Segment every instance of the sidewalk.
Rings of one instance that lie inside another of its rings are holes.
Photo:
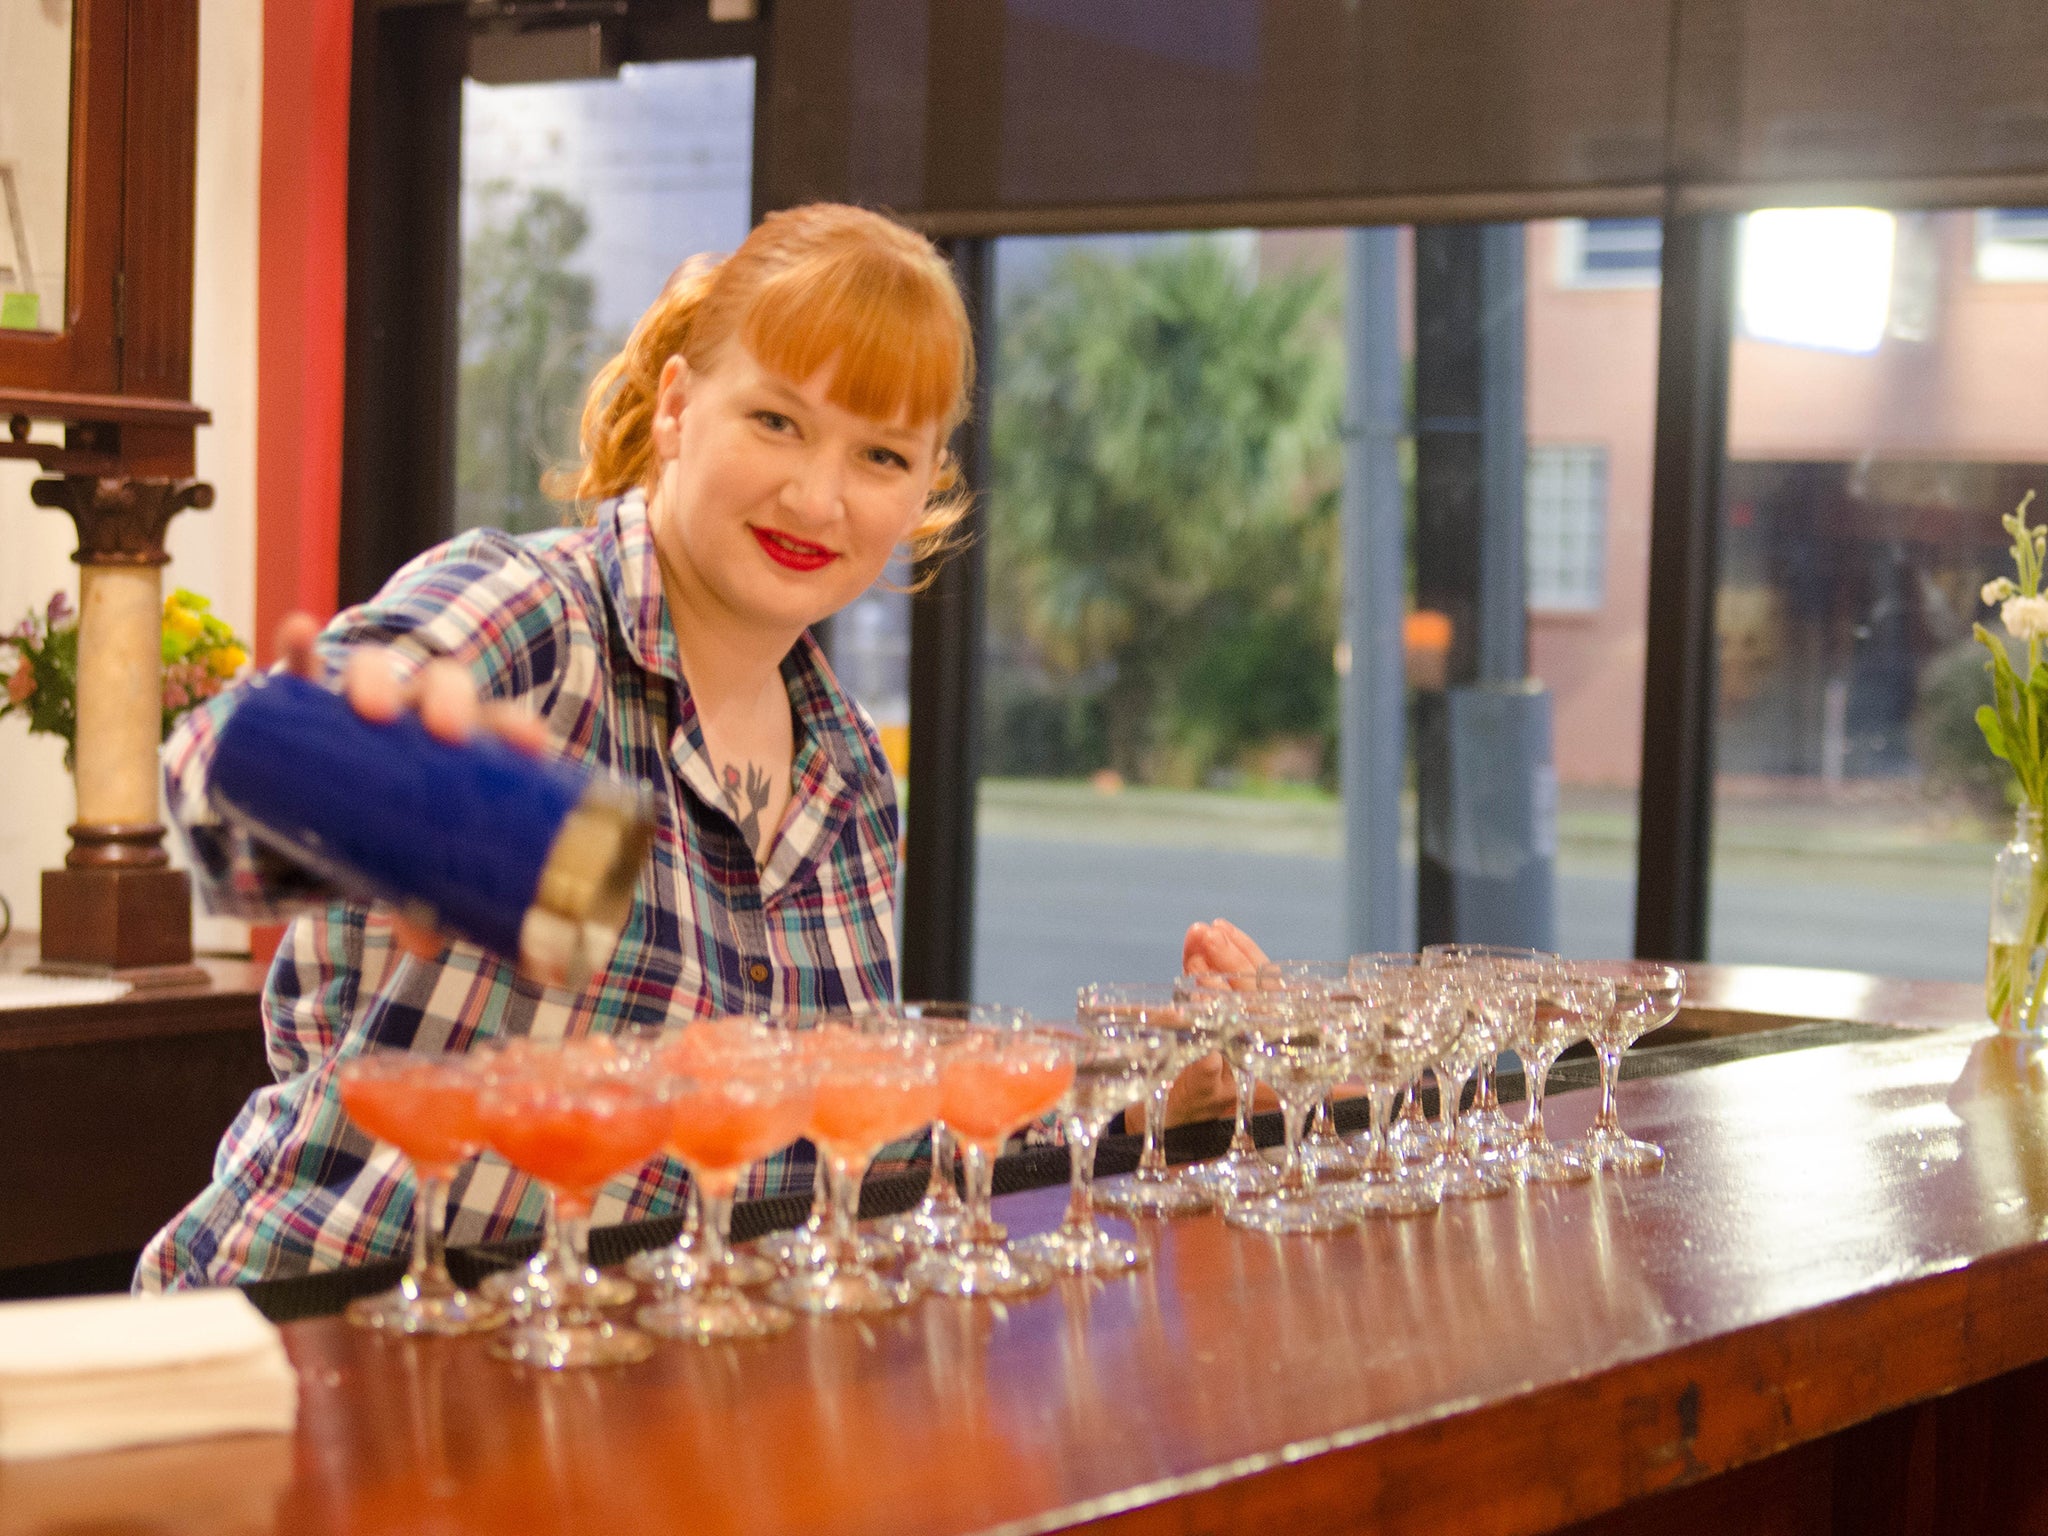
[[[1799,881],[1816,879],[1957,894],[1981,893],[2006,830],[1921,797],[1909,787],[1852,784],[1830,792],[1802,781],[1725,781],[1716,808],[1715,846],[1718,875]],[[1220,849],[1336,860],[1342,856],[1342,809],[1336,798],[1305,790],[1274,795],[1130,788],[1104,794],[1083,781],[987,780],[980,785],[979,830],[990,835],[1083,843]],[[1559,793],[1558,867],[1570,873],[1632,874],[1637,812],[1633,791],[1568,788]],[[1414,806],[1409,796],[1403,821],[1413,838]]]

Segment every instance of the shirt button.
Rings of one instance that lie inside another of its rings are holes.
[[[769,980],[770,972],[768,965],[759,961],[751,963],[748,972],[750,979],[757,984],[765,983]]]

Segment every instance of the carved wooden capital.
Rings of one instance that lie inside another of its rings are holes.
[[[185,509],[208,509],[214,502],[214,488],[205,481],[68,475],[34,481],[30,492],[35,505],[69,512],[78,529],[79,547],[73,558],[80,564],[121,565],[161,565],[168,561],[163,539],[170,519]]]

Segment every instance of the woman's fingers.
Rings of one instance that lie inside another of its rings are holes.
[[[423,960],[436,960],[448,947],[448,940],[434,928],[414,922],[400,915],[393,914],[393,939],[400,947],[415,958]]]
[[[400,682],[390,657],[380,650],[359,647],[349,653],[343,667],[342,677],[343,693],[357,713],[366,719],[386,724],[399,717],[407,705],[407,691]]]
[[[423,724],[431,734],[446,742],[457,744],[467,741],[475,732],[480,721],[481,709],[475,684],[468,672],[451,661],[437,659],[428,663],[419,674],[417,686],[417,709]]]
[[[550,744],[546,725],[540,718],[522,706],[504,701],[495,701],[482,706],[480,721],[484,728],[516,748],[537,755],[546,751]]]
[[[321,626],[310,614],[299,611],[287,615],[280,623],[276,635],[276,644],[279,657],[289,672],[308,679],[316,679],[318,671],[314,646]]]
[[[1209,948],[1212,961],[1222,970],[1251,970],[1270,963],[1263,949],[1241,930],[1226,920],[1218,919],[1209,925]]]

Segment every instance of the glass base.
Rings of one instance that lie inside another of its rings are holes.
[[[876,1236],[905,1250],[925,1250],[948,1247],[958,1241],[964,1227],[965,1211],[957,1201],[946,1202],[928,1196],[911,1210],[876,1225]]]
[[[1226,1152],[1222,1157],[1180,1169],[1177,1175],[1179,1181],[1214,1190],[1226,1198],[1232,1195],[1252,1195],[1269,1191],[1277,1183],[1277,1171],[1258,1150]]]
[[[1498,1109],[1475,1109],[1467,1110],[1460,1120],[1461,1143],[1469,1153],[1478,1158],[1511,1158],[1517,1155],[1522,1143],[1521,1128],[1517,1122]]]
[[[1108,1275],[1142,1267],[1150,1259],[1146,1250],[1096,1225],[1079,1231],[1064,1226],[1051,1232],[1020,1241],[1013,1246],[1013,1253],[1027,1261],[1044,1265],[1058,1275]]]
[[[1337,1136],[1331,1134],[1327,1138],[1311,1137],[1304,1139],[1300,1149],[1302,1158],[1315,1176],[1325,1181],[1344,1181],[1363,1177],[1365,1166]]]
[[[1436,1127],[1426,1120],[1401,1117],[1394,1120],[1388,1131],[1388,1145],[1394,1156],[1409,1165],[1434,1163],[1442,1153],[1442,1142]]]
[[[1055,1277],[1051,1269],[998,1245],[984,1245],[961,1251],[936,1251],[925,1254],[908,1266],[905,1279],[919,1290],[942,1295],[1007,1299],[1029,1295],[1048,1288]]]
[[[540,1369],[560,1370],[635,1363],[648,1359],[654,1352],[654,1343],[646,1334],[604,1319],[593,1323],[567,1324],[551,1329],[528,1323],[501,1334],[491,1342],[491,1353],[496,1357]]]
[[[767,1262],[774,1274],[787,1274],[824,1265],[834,1255],[831,1242],[806,1225],[791,1230],[762,1237],[754,1243],[752,1254],[742,1248],[734,1250],[735,1258],[742,1260],[757,1258]],[[882,1232],[863,1232],[857,1236],[859,1263],[869,1267],[893,1264],[903,1256],[904,1245]]]
[[[722,1340],[769,1337],[786,1330],[794,1323],[794,1314],[783,1308],[748,1297],[736,1289],[721,1287],[707,1290],[694,1290],[639,1309],[634,1318],[640,1329],[659,1337],[709,1343]]]
[[[1469,1200],[1491,1198],[1507,1194],[1516,1186],[1516,1179],[1510,1167],[1504,1163],[1474,1159],[1468,1155],[1448,1162],[1442,1170],[1441,1194],[1444,1199]]]
[[[664,1248],[641,1251],[630,1256],[622,1267],[623,1274],[633,1281],[653,1286],[668,1285],[687,1287],[701,1283],[704,1276],[701,1254],[697,1248],[672,1244]]]
[[[802,1269],[774,1284],[767,1293],[771,1301],[796,1311],[811,1314],[861,1314],[894,1311],[908,1304],[913,1294],[909,1284],[888,1278],[871,1269],[830,1264],[822,1267]]]
[[[351,1302],[345,1310],[346,1321],[355,1326],[379,1331],[413,1335],[458,1336],[501,1328],[511,1320],[506,1307],[463,1289],[408,1298],[401,1289],[395,1289]]]
[[[1516,1176],[1526,1183],[1565,1183],[1582,1182],[1593,1177],[1594,1169],[1586,1160],[1573,1150],[1546,1141],[1540,1143],[1530,1142],[1523,1157],[1515,1165]]]
[[[1361,1217],[1374,1216],[1406,1217],[1428,1214],[1439,1209],[1443,1200],[1438,1180],[1424,1175],[1406,1174],[1390,1180],[1369,1180],[1348,1186],[1332,1196],[1344,1207]]]
[[[1224,1218],[1229,1225],[1272,1235],[1303,1235],[1327,1233],[1345,1230],[1357,1224],[1358,1214],[1337,1204],[1335,1194],[1304,1194],[1283,1191],[1231,1202],[1225,1207]]]
[[[1215,1209],[1218,1203],[1217,1192],[1198,1183],[1173,1177],[1149,1178],[1136,1175],[1096,1187],[1094,1198],[1097,1207],[1127,1216],[1178,1217],[1204,1214]]]
[[[487,1299],[508,1307],[515,1318],[523,1318],[531,1311],[536,1280],[555,1289],[559,1306],[566,1310],[602,1311],[630,1303],[636,1294],[636,1287],[624,1277],[600,1274],[596,1269],[586,1269],[582,1282],[556,1285],[550,1270],[537,1271],[528,1266],[493,1273],[483,1280],[477,1290]]]
[[[1576,1152],[1595,1169],[1634,1174],[1660,1172],[1666,1162],[1663,1147],[1616,1132],[1604,1132],[1597,1129],[1588,1134]]]

